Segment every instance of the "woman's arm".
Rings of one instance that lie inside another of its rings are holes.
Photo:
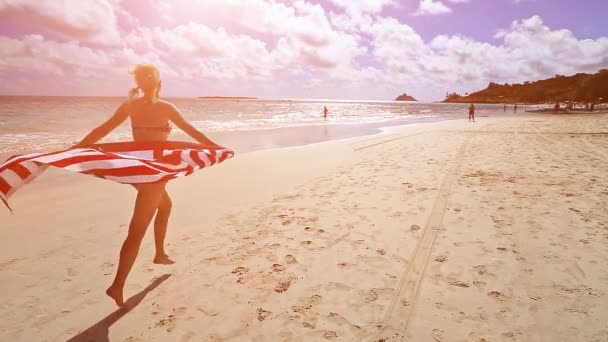
[[[216,146],[220,146],[211,140],[201,132],[199,131],[189,123],[173,105],[170,105],[169,118],[174,124],[194,139],[200,143],[204,145]]]
[[[127,110],[128,104],[126,100],[115,112],[109,119],[94,129],[88,134],[77,144],[73,148],[85,147],[93,144],[104,137],[113,130],[126,120],[129,115],[129,111]]]

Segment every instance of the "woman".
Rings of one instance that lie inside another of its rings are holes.
[[[202,144],[209,146],[218,146],[184,119],[178,110],[171,103],[158,99],[161,86],[159,71],[153,64],[141,64],[130,70],[135,77],[137,87],[130,90],[129,99],[120,105],[114,114],[105,122],[93,130],[79,143],[73,147],[84,147],[93,144],[105,136],[130,117],[134,141],[166,141],[171,131],[171,122]],[[117,272],[113,283],[106,291],[107,295],[114,299],[117,305],[124,306],[123,291],[126,279],[138,254],[141,243],[147,228],[155,214],[154,230],[156,253],[153,263],[162,264],[170,264],[174,263],[164,251],[164,243],[172,202],[165,189],[166,181],[161,183],[139,184],[135,186],[138,192],[127,237],[122,245]],[[143,96],[137,96],[141,89]]]

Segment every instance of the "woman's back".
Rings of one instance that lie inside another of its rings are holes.
[[[158,99],[154,99],[153,101],[149,101],[143,98],[135,98],[127,104],[132,127],[133,141],[166,141],[171,131],[171,126],[169,122],[169,115],[173,108],[171,104],[165,101]]]

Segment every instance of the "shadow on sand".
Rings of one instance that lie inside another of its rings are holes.
[[[144,289],[131,297],[125,302],[125,306],[116,310],[95,324],[67,341],[72,342],[109,341],[109,328],[116,322],[138,305],[144,299],[146,295],[157,287],[171,276],[171,274],[164,274],[156,279]]]

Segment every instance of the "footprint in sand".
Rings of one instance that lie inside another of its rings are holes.
[[[439,342],[443,342],[444,340],[443,333],[445,333],[445,331],[438,329],[433,329],[431,335],[434,340]]]
[[[275,286],[274,291],[278,293],[282,293],[288,290],[295,280],[295,279],[290,278],[285,280],[279,281],[279,283]]]
[[[155,327],[167,328],[166,329],[167,332],[171,332],[175,330],[177,318],[182,315],[187,311],[187,307],[181,307],[176,309],[172,309],[172,313],[167,316],[169,317],[159,320],[155,325]]]
[[[377,292],[376,291],[372,289],[373,290],[362,291],[361,295],[362,295],[366,298],[363,300],[367,303],[370,303],[376,301],[379,297]]]
[[[237,275],[241,276],[247,273],[248,272],[248,268],[246,267],[237,267],[230,273],[234,274],[238,274]]]
[[[492,291],[488,293],[488,296],[498,299],[499,301],[503,301],[508,298],[508,297],[501,293],[502,292],[496,291]]]
[[[265,310],[261,308],[258,308],[257,311],[257,318],[259,321],[263,321],[273,313],[270,311]]]
[[[284,258],[287,264],[294,264],[298,263],[298,262],[295,256],[291,255],[286,255]]]
[[[438,255],[440,256],[435,257],[435,261],[442,263],[446,261],[447,261],[447,257],[442,255]]]
[[[246,267],[237,267],[231,271],[232,274],[236,274],[238,276],[237,283],[241,283],[241,285],[244,281],[244,278],[243,278],[246,273],[248,273],[249,269]]]
[[[301,313],[311,309],[314,306],[320,303],[323,297],[317,294],[315,294],[305,300],[305,302],[299,305],[295,305],[291,307],[293,312]]]
[[[469,283],[461,281],[451,281],[450,280],[449,285],[457,287],[466,288],[470,287],[471,285]]]
[[[333,339],[338,337],[337,333],[335,331],[323,330],[323,337],[326,339]]]
[[[478,273],[478,274],[482,275],[486,273],[487,271],[487,267],[484,265],[476,265],[478,266],[474,266],[474,268]]]
[[[279,264],[273,264],[272,267],[274,272],[280,272],[284,271],[287,267],[283,265]]]

